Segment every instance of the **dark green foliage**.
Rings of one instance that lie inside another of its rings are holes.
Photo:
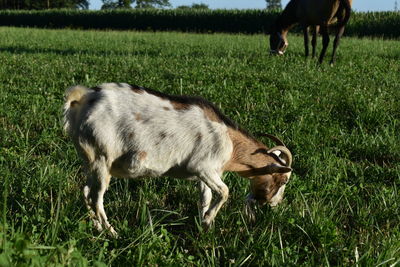
[[[185,5],[179,6],[178,5],[177,9],[209,9],[208,5],[207,5],[203,3],[198,4],[194,3],[190,6]]]
[[[33,10],[50,9],[69,8],[73,8],[88,9],[89,5],[89,0],[0,0],[0,9],[28,10],[35,9]]]
[[[131,8],[131,4],[135,1],[131,0],[116,0],[118,1],[112,0],[102,0],[103,4],[101,8],[102,10],[107,9],[116,9],[127,8]]]
[[[102,0],[103,4],[101,8],[102,10],[107,9],[128,9],[132,8],[132,4],[136,3],[135,8],[159,8],[166,7],[170,6],[169,0]]]
[[[194,3],[193,3],[191,7],[191,8],[196,9],[209,9],[208,5],[203,3],[198,4]]]
[[[120,10],[83,11],[73,10],[29,11],[0,11],[0,25],[7,26],[15,26],[53,28],[62,28],[66,27],[84,29],[114,29],[125,30],[129,29],[140,30],[165,31],[169,30],[187,32],[220,32],[243,33],[268,33],[271,26],[279,12],[262,10],[215,10],[190,8],[191,9],[142,9]],[[395,12],[372,12],[370,13],[353,13],[345,32],[348,36],[369,36],[393,38],[400,38],[400,16]],[[300,32],[296,28],[291,32]]]
[[[178,31],[213,32],[233,32],[254,33],[266,31],[270,26],[271,21],[275,18],[276,13],[267,13],[261,10],[233,11],[227,11],[223,10],[215,11],[203,9],[192,9],[188,10],[174,9],[135,9],[131,10],[114,10],[86,11],[74,12],[69,10],[47,11],[40,12],[30,11],[0,11],[0,25],[9,26],[23,26],[36,27],[59,28],[67,27],[89,29],[124,29],[147,30],[161,31],[170,30]]]
[[[136,8],[159,8],[168,7],[172,5],[169,2],[169,0],[136,0]]]
[[[270,10],[281,10],[282,8],[281,0],[266,0],[267,5],[267,9]]]

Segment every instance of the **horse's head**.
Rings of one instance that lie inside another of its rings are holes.
[[[270,36],[270,53],[276,55],[283,55],[288,45],[287,39],[285,35],[279,32],[272,32]]]

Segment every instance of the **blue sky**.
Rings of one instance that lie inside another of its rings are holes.
[[[266,0],[169,0],[173,7],[176,7],[180,5],[190,5],[193,3],[203,3],[208,4],[210,8],[215,9],[219,8],[226,9],[242,9],[265,8],[266,4]],[[383,11],[394,10],[395,0],[353,0],[353,10],[358,11]],[[102,2],[101,0],[89,0],[91,4],[90,5],[90,9],[100,9]],[[283,7],[285,6],[289,0],[282,0]],[[400,0],[397,0],[399,5],[398,5],[400,10]]]

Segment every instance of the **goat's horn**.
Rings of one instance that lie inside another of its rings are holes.
[[[292,161],[292,155],[290,151],[286,146],[279,145],[274,147],[270,149],[269,149],[267,153],[269,154],[273,154],[274,151],[279,151],[285,155],[286,157],[286,163],[282,165],[284,165],[290,167],[291,167]]]
[[[285,146],[286,148],[286,145],[277,137],[273,135],[264,133],[261,133],[257,135],[267,137],[270,139],[274,142],[277,144],[275,145],[281,146]]]

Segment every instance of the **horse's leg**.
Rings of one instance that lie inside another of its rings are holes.
[[[345,27],[343,26],[339,28],[337,32],[336,36],[334,40],[333,47],[333,52],[330,64],[333,65],[335,61],[336,54],[336,50],[339,44],[341,36],[343,35]]]
[[[305,55],[306,59],[309,55],[309,39],[308,28],[305,24],[303,27],[304,41]]]
[[[328,46],[329,44],[329,36],[328,29],[327,25],[321,25],[320,27],[323,40],[323,45],[321,53],[319,59],[319,63],[322,63]]]
[[[312,58],[315,58],[316,53],[317,37],[318,32],[319,28],[319,25],[318,27],[317,25],[313,27],[312,42],[311,40],[312,48]]]

